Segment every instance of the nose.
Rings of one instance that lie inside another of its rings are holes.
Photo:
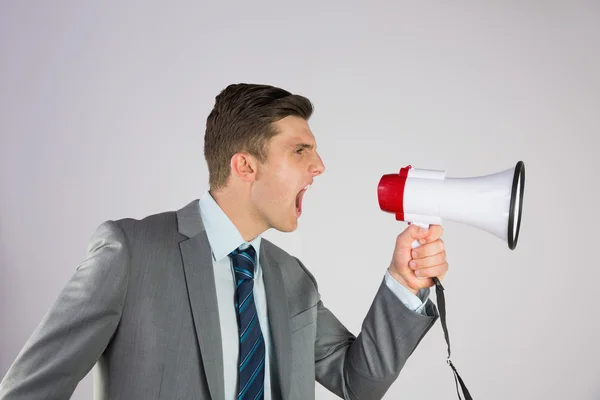
[[[311,168],[311,172],[313,176],[318,176],[323,174],[325,170],[325,167],[323,162],[319,154],[317,152],[316,155],[316,160],[312,166]]]

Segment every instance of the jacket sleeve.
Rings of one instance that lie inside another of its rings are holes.
[[[395,380],[411,354],[438,318],[437,310],[431,300],[426,301],[424,315],[408,309],[383,281],[363,322],[360,334],[356,337],[346,329],[330,310],[326,308],[322,301],[318,301],[317,330],[315,348],[315,368],[316,380],[329,390],[342,398],[350,400],[370,400],[381,399]]]
[[[26,343],[0,384],[0,400],[69,399],[80,380],[90,371],[108,344],[119,323],[125,299],[128,277],[129,254],[124,233],[115,222],[110,221],[104,223],[97,229],[88,246],[88,257],[77,267],[75,272]]]

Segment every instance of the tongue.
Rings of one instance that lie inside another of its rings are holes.
[[[296,199],[296,205],[297,209],[301,211],[302,209],[302,202],[303,196],[306,191],[306,190],[303,189],[298,195]]]

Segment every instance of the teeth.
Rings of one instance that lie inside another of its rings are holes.
[[[304,188],[304,190],[308,190],[311,186],[310,184],[308,185]]]

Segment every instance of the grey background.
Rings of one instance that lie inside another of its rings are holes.
[[[445,280],[454,361],[476,399],[600,399],[597,293],[598,283],[598,130],[600,126],[600,7],[598,2],[503,2],[402,4],[397,2],[169,2],[31,2],[3,1],[0,5],[0,377],[4,374],[83,256],[91,234],[102,221],[177,209],[206,191],[208,174],[201,150],[206,119],[217,93],[231,82],[254,82],[278,85],[309,97],[317,107],[311,124],[327,169],[307,195],[299,228],[293,233],[268,232],[265,236],[302,259],[318,279],[324,301],[355,334],[390,261],[396,235],[407,226],[379,210],[375,191],[380,176],[406,166],[446,170],[449,177],[478,176],[510,168],[519,160],[526,161],[526,189],[521,239],[515,252],[489,233],[457,223],[444,224],[450,271]],[[439,322],[420,344],[386,399],[455,399],[453,375],[445,363],[445,343]],[[92,398],[91,373],[78,386],[73,399]],[[334,398],[319,386],[318,399]],[[356,251],[340,257],[339,248]]]

